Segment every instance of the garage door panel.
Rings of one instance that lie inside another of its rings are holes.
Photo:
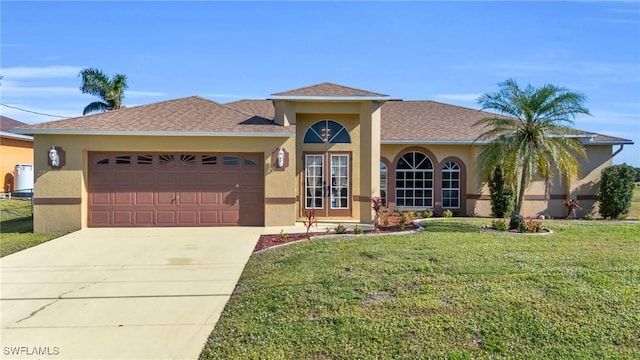
[[[222,218],[221,223],[224,224],[234,224],[232,225],[238,224],[239,216],[239,215],[238,211],[234,211],[224,210],[220,213],[222,214]]]
[[[133,211],[131,210],[117,210],[113,212],[113,221],[114,225],[127,226],[131,226],[134,224],[133,219]]]
[[[134,203],[134,195],[133,193],[125,192],[115,192],[114,195],[113,200],[113,204],[118,205],[133,205]]]
[[[138,226],[150,226],[154,225],[154,218],[155,212],[152,210],[139,210],[135,212],[135,224]]]
[[[177,197],[179,206],[180,205],[197,205],[198,203],[198,193],[194,191],[190,192],[182,192],[178,193],[178,197]]]
[[[111,203],[111,193],[95,192],[90,195],[90,205],[107,205]]]
[[[156,178],[156,173],[150,172],[138,172],[140,173],[136,173],[135,180],[135,184],[139,186],[141,185],[144,186],[151,186],[155,184]]]
[[[158,210],[156,220],[158,225],[163,226],[172,225],[176,225],[176,216],[175,211]]]
[[[261,153],[250,154],[168,153],[89,153],[89,226],[201,226],[262,225],[264,220],[264,178]]]
[[[138,205],[153,205],[155,197],[153,192],[136,192],[135,195],[135,204]]]
[[[196,210],[181,210],[183,211],[178,211],[178,219],[179,225],[181,225],[192,226],[197,225],[198,213]]]
[[[96,210],[90,212],[91,222],[94,226],[107,226],[111,224],[111,211],[105,210],[102,211]]]
[[[119,186],[130,186],[134,184],[135,184],[135,174],[131,173],[119,173],[114,176],[114,185]]]
[[[201,210],[199,216],[200,214],[200,224],[207,226],[208,225],[217,225],[220,223],[219,216],[219,211],[215,210]]]
[[[160,192],[158,193],[157,194],[157,204],[160,205],[172,205],[174,204],[176,200],[176,196],[175,192]]]

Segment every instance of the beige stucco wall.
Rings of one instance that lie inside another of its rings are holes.
[[[39,199],[80,199],[80,203],[76,205],[61,204],[53,205],[34,205],[34,232],[51,231],[73,231],[87,226],[87,181],[88,165],[87,160],[89,151],[177,151],[200,152],[260,152],[264,153],[265,181],[265,226],[291,225],[295,220],[295,169],[292,158],[289,167],[283,171],[274,169],[272,155],[277,148],[282,147],[291,155],[296,153],[294,137],[263,137],[253,138],[231,137],[138,136],[90,136],[68,135],[36,135],[34,140],[35,162],[35,189],[34,198]],[[63,149],[66,153],[66,164],[61,170],[52,170],[47,164],[47,152],[54,145]]]
[[[1,137],[0,140],[0,169],[2,177],[3,186],[0,192],[4,192],[9,191],[13,192],[15,188],[15,166],[19,164],[33,164],[33,142],[25,140]]]
[[[531,183],[524,195],[529,198],[524,202],[523,213],[524,217],[537,217],[541,215],[550,215],[554,217],[566,217],[564,198],[568,196],[573,199],[578,199],[582,209],[577,212],[577,216],[581,217],[588,213],[597,214],[597,203],[594,198],[598,191],[601,170],[612,164],[612,147],[608,145],[586,145],[587,157],[580,160],[581,168],[579,176],[571,180],[571,187],[568,192],[566,181],[556,174],[551,185],[546,189],[544,181],[538,180]],[[399,156],[408,151],[414,150],[419,151],[424,150],[434,163],[434,167],[444,159],[450,157],[456,157],[464,163],[466,170],[466,181],[465,188],[468,195],[466,201],[466,214],[459,215],[480,216],[490,216],[491,210],[488,188],[485,181],[479,175],[476,170],[476,159],[483,146],[477,145],[438,145],[384,144],[381,148],[381,157],[387,160],[391,165],[390,171],[392,171]],[[389,184],[391,190],[393,185]]]

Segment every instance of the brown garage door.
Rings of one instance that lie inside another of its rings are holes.
[[[262,153],[177,153],[165,152],[159,153],[89,152],[88,188],[89,192],[88,225],[94,227],[188,226],[211,226],[264,225],[264,186],[263,157]]]

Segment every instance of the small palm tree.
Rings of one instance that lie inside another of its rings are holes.
[[[83,115],[94,112],[103,112],[118,109],[122,107],[122,101],[124,97],[124,91],[128,88],[126,75],[121,74],[117,74],[111,79],[100,70],[93,68],[86,68],[80,71],[79,76],[82,80],[82,84],[80,89],[83,94],[88,94],[97,96],[103,101],[95,101],[86,106],[83,111]]]
[[[558,169],[560,174],[566,176],[568,187],[571,178],[579,173],[579,163],[576,156],[584,157],[586,153],[582,143],[574,136],[567,136],[576,133],[573,129],[565,124],[573,124],[573,120],[577,114],[590,114],[583,105],[586,98],[582,94],[549,84],[536,88],[530,85],[522,90],[514,80],[510,79],[499,84],[499,92],[483,94],[478,100],[483,110],[490,109],[500,114],[482,119],[475,124],[488,129],[475,140],[486,140],[490,143],[484,147],[478,157],[478,164],[483,174],[493,174],[496,168],[500,167],[513,187],[518,190],[514,208],[514,215],[520,217],[524,201],[524,193],[534,176],[539,176],[548,183],[552,180],[554,167]],[[516,186],[519,176],[519,186]]]

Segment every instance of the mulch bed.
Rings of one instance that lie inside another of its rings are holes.
[[[253,251],[255,252],[275,246],[289,243],[309,239],[305,233],[296,233],[294,234],[274,234],[262,235]],[[396,228],[398,218],[390,216],[389,217],[390,222],[388,226],[383,226],[375,230],[371,230],[363,231],[363,234],[383,234],[399,232]],[[320,236],[331,235],[333,236],[341,234],[337,234],[333,230],[329,233],[323,232],[309,232],[309,238]],[[408,222],[403,231],[413,230],[418,227],[412,222]],[[352,231],[348,231],[345,235],[351,235],[356,234]]]

